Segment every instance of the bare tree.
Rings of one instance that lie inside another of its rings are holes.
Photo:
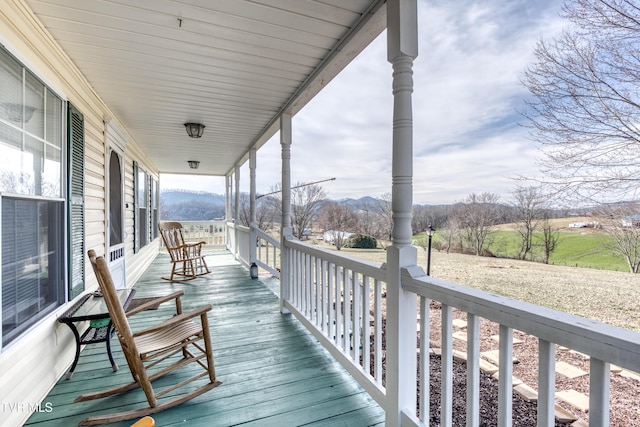
[[[460,223],[465,239],[476,255],[482,255],[485,248],[488,243],[488,237],[492,226],[496,225],[497,221],[500,216],[501,212],[498,205],[499,195],[492,193],[485,192],[480,194],[473,193],[469,195],[460,210]]]
[[[545,203],[546,199],[539,187],[525,187],[519,186],[513,192],[513,212],[516,231],[519,237],[520,241],[519,259],[524,260],[531,253],[533,246],[533,238],[541,216],[543,204]]]
[[[435,228],[439,229],[445,226],[451,207],[446,205],[415,205],[412,210],[412,230],[414,234],[424,231],[430,224]]]
[[[461,253],[462,251],[460,217],[458,214],[458,209],[459,205],[455,205],[448,217],[445,224],[444,229],[440,234],[444,236],[446,243],[446,251],[448,255],[453,249],[457,244]]]
[[[544,211],[543,218],[541,223],[542,235],[542,245],[544,258],[543,259],[544,264],[548,264],[551,255],[555,250],[559,241],[560,235],[557,230],[552,228],[548,213]]]
[[[256,199],[256,226],[261,230],[265,231],[273,228],[275,217],[276,216],[273,205],[268,198],[261,197]],[[239,215],[241,224],[248,226],[250,225],[250,201],[249,194],[245,193],[240,193],[240,200]]]
[[[326,193],[323,187],[317,184],[306,184],[298,183],[291,188],[291,220],[293,231],[293,235],[299,239],[303,239],[306,231],[311,228],[321,206],[327,198]],[[267,199],[265,201],[272,209],[274,220],[278,219],[282,217],[282,188],[280,183],[271,188],[271,191],[266,195]]]
[[[592,199],[622,200],[628,197],[636,197],[640,180],[640,126],[640,92],[637,87],[640,80],[640,64],[638,52],[640,41],[640,8],[636,2],[625,0],[575,0],[565,4],[562,15],[573,25],[551,41],[540,40],[535,50],[536,61],[526,72],[522,82],[534,96],[524,114],[529,120],[534,139],[547,146],[540,164],[546,180],[568,195]]]
[[[358,221],[356,231],[362,234],[366,235],[377,236],[377,224],[376,226],[377,218],[375,208],[372,203],[367,201],[361,205],[356,213],[358,217]]]
[[[608,235],[612,237],[613,244],[612,248],[616,253],[620,254],[625,261],[631,273],[636,273],[640,272],[640,218],[638,217],[639,207],[636,203],[632,205],[617,205],[609,206],[598,211],[598,216],[600,224]]]
[[[358,222],[358,218],[355,212],[348,206],[333,202],[324,205],[320,211],[318,222],[325,232],[332,232],[333,243],[337,250],[341,249],[345,242],[349,232],[355,230]]]
[[[239,220],[240,224],[248,227],[250,224],[250,199],[249,194],[245,193],[240,193],[239,198]]]
[[[391,241],[392,239],[393,222],[392,199],[391,193],[386,193],[381,195],[375,208],[376,214],[378,215],[379,229],[376,237]]]
[[[303,239],[307,229],[311,228],[321,205],[327,198],[326,193],[323,187],[317,184],[305,185],[298,183],[291,191],[291,202],[293,233],[298,239]]]

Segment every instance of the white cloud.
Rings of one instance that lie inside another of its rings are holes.
[[[518,175],[534,175],[537,147],[525,137],[526,132],[518,123],[524,120],[516,111],[523,108],[527,92],[520,83],[520,77],[533,58],[533,50],[539,37],[550,38],[564,23],[556,16],[562,3],[550,0],[478,1],[419,0],[419,55],[414,64],[414,203],[447,203],[463,200],[468,194],[487,191],[497,193],[506,199],[516,183],[508,178]],[[386,38],[384,33],[293,119],[292,182],[310,182],[335,177],[335,181],[322,184],[332,198],[378,196],[391,190],[392,115],[391,66],[386,59]],[[259,194],[267,192],[280,181],[280,144],[277,135],[258,152],[257,186]],[[248,188],[248,172],[243,172],[242,179]]]

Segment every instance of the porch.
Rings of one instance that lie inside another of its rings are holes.
[[[210,321],[217,375],[224,384],[202,396],[177,407],[154,415],[157,425],[226,426],[243,424],[268,425],[383,425],[385,415],[383,410],[293,316],[280,314],[279,297],[273,292],[279,288],[278,280],[268,277],[251,279],[247,270],[226,250],[212,250],[206,259],[214,272],[187,283],[170,283],[159,279],[169,268],[168,256],[161,252],[134,287],[140,297],[164,294],[177,290],[184,290],[183,304],[188,308],[207,302],[213,305]],[[82,403],[73,403],[74,398],[84,392],[103,389],[115,384],[130,381],[130,374],[116,338],[113,338],[114,355],[120,368],[116,374],[112,372],[103,344],[88,345],[82,353],[72,380],[61,379],[41,404],[41,410],[30,417],[26,426],[73,426],[90,414],[130,409],[134,405],[144,405],[144,393],[133,391],[119,397]],[[137,329],[158,316],[158,312],[151,311],[132,318],[132,329]],[[129,426],[129,421],[114,425]]]

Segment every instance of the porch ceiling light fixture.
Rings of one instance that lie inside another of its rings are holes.
[[[189,160],[188,163],[190,168],[192,169],[196,169],[200,166],[199,165],[200,162],[196,160]]]
[[[186,129],[187,134],[191,137],[194,138],[200,138],[203,134],[205,126],[199,123],[185,123],[184,125]]]

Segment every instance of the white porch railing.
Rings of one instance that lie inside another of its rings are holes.
[[[420,381],[420,422],[427,424],[429,399],[429,350],[427,346],[429,333],[429,299],[442,303],[442,340],[441,426],[451,426],[452,418],[451,407],[453,386],[452,381],[453,341],[452,308],[467,312],[467,425],[478,425],[479,403],[479,364],[480,358],[479,327],[480,317],[500,324],[499,355],[499,413],[498,426],[511,426],[513,331],[515,329],[539,338],[538,426],[553,426],[555,402],[555,347],[559,345],[590,355],[589,426],[608,426],[610,401],[610,363],[636,372],[640,371],[640,334],[628,330],[607,325],[588,319],[485,292],[427,276],[419,267],[403,270],[403,289],[420,296],[420,353],[426,357],[419,357],[421,377],[426,380]]]
[[[399,350],[417,355],[419,366],[419,402],[403,413],[403,425],[429,425],[429,366],[430,300],[441,302],[441,349],[442,353],[441,426],[452,426],[453,366],[453,308],[467,313],[467,426],[479,425],[480,357],[480,318],[500,324],[498,427],[511,426],[513,331],[519,330],[539,339],[538,426],[552,427],[555,423],[555,349],[558,344],[590,356],[589,422],[591,426],[608,426],[610,401],[610,365],[616,365],[640,373],[640,334],[587,319],[426,276],[419,266],[402,270],[402,289],[415,295],[420,308],[415,321],[420,324],[420,347],[416,349],[417,342]],[[385,388],[382,368],[384,359],[383,338],[385,323],[383,316],[387,273],[382,264],[364,261],[290,239],[284,244],[290,264],[283,272],[288,272],[289,289],[284,290],[283,306],[297,317],[384,409],[388,408],[388,402],[395,396],[389,396]],[[269,254],[269,261],[256,261],[260,266],[271,265],[279,250],[279,241],[262,232],[255,232],[259,247],[262,240],[268,249],[257,254]]]
[[[186,241],[203,241],[208,245],[219,246],[224,247],[226,244],[226,222],[223,220],[215,220],[211,221],[180,221],[183,227],[183,234]]]
[[[255,243],[256,249],[253,259],[257,266],[265,270],[275,277],[280,278],[280,240],[255,227],[250,228],[242,225],[236,225],[230,221],[227,225],[227,247],[246,267],[250,267],[252,258],[251,253],[251,245]]]
[[[274,276],[280,279],[280,241],[267,233],[259,229],[255,229],[257,250],[256,253],[256,265],[261,268],[264,269]]]
[[[382,337],[382,288],[387,276],[380,264],[344,256],[328,250],[313,247],[294,240],[289,240],[286,244],[291,262],[289,298],[283,305],[300,320],[381,406],[385,407],[385,390],[383,386],[382,364],[383,360]]]

